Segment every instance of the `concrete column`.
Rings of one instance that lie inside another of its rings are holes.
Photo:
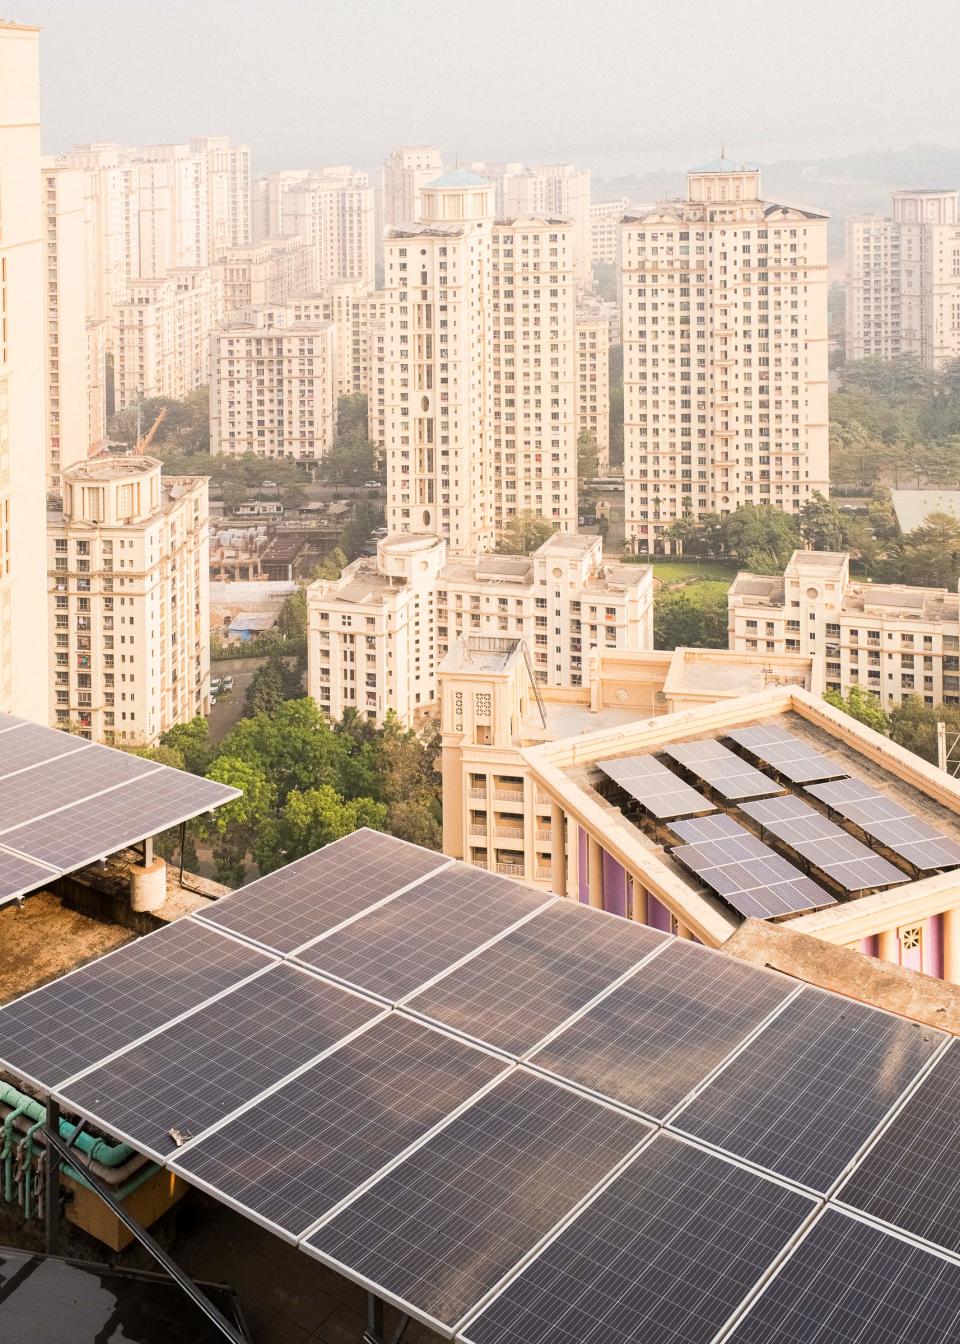
[[[592,907],[602,909],[604,905],[603,882],[603,851],[599,842],[592,836],[588,836],[588,869],[589,903]]]
[[[647,891],[638,878],[633,877],[630,879],[631,885],[631,919],[641,923],[647,923]]]
[[[148,868],[152,865],[154,857],[154,842],[153,837],[149,837],[143,841],[143,867]]]
[[[894,964],[899,964],[900,958],[898,933],[896,929],[882,931],[878,938],[878,957],[882,960]]]
[[[679,921],[675,921],[676,928],[675,928],[677,939],[691,940],[693,936],[689,928]]]
[[[942,918],[943,938],[943,979],[951,983],[960,984],[960,907],[944,910]]]
[[[567,891],[569,896],[576,900],[580,900],[579,865],[579,825],[572,818],[568,818],[566,842],[567,884]]]
[[[563,809],[554,801],[551,805],[551,853],[552,887],[554,894],[562,897],[567,895],[567,862],[565,838],[565,815]]]
[[[131,867],[130,872],[130,902],[132,910],[136,912],[149,912],[160,908],[166,901],[166,865],[164,859],[158,858],[151,862],[149,867]]]

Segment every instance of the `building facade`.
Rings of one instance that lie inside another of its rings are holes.
[[[491,555],[472,559],[449,557],[444,541],[431,535],[399,534],[380,542],[376,559],[361,558],[345,568],[339,580],[319,580],[308,589],[308,692],[336,719],[350,706],[378,722],[391,710],[406,724],[416,723],[435,707],[437,666],[462,638],[511,638],[525,641],[531,674],[538,686],[577,687],[583,685],[590,649],[652,649],[653,573],[643,566],[604,566],[600,537],[556,534],[531,556]]]
[[[45,368],[44,225],[41,192],[38,29],[0,20],[0,314],[0,710],[43,722],[46,718],[48,671],[46,630],[38,619],[43,581],[45,490]]]
[[[313,267],[312,251],[307,243],[297,235],[266,239],[254,244],[247,243],[223,249],[217,269],[223,288],[224,308],[226,312],[266,304],[285,305],[293,296],[307,293],[311,286]]]
[[[206,477],[161,477],[161,463],[148,457],[102,458],[77,464],[63,471],[63,510],[48,517],[49,636],[54,663],[49,712],[53,725],[74,725],[85,737],[108,742],[149,744],[174,725],[209,710],[208,498]]]
[[[374,190],[369,184],[367,173],[354,173],[349,166],[321,169],[314,175],[281,184],[279,193],[278,226],[283,233],[299,235],[311,246],[313,257],[313,270],[310,287],[316,291],[328,282],[344,279],[373,283],[375,278]]]
[[[385,161],[382,172],[383,190],[382,224],[387,228],[420,222],[421,217],[421,189],[443,173],[443,165],[440,150],[433,145],[395,148]]]
[[[609,374],[610,327],[607,319],[589,310],[578,310],[576,317],[577,371],[577,403],[576,428],[577,440],[584,433],[591,434],[596,445],[599,471],[603,473],[609,469],[609,421],[610,415]]]
[[[781,577],[739,573],[729,591],[729,647],[737,652],[798,653],[810,655],[821,665],[824,688],[848,694],[854,685],[868,691],[887,709],[914,695],[927,705],[960,704],[960,611],[957,594],[938,589],[850,581],[848,554],[796,551]]]
[[[768,504],[796,514],[815,491],[828,491],[827,355],[827,218],[821,213],[761,200],[759,170],[722,159],[688,173],[686,202],[666,202],[623,220],[621,242],[624,365],[625,497],[627,536],[639,552],[669,550],[668,529],[679,518],[731,512],[743,504]]]
[[[591,265],[617,265],[619,261],[620,243],[620,223],[630,204],[625,196],[611,201],[591,202],[590,209],[591,244]]]
[[[891,218],[873,216],[850,219],[846,231],[846,339],[848,360],[876,357],[887,359],[910,354],[933,371],[960,356],[960,194],[954,190],[931,189],[895,191]]]
[[[86,457],[90,446],[93,382],[103,382],[91,360],[99,355],[98,342],[88,344],[84,284],[84,183],[81,171],[54,167],[45,161],[42,179],[45,260],[46,434],[47,492],[59,493],[61,470]]]
[[[210,267],[171,270],[165,277],[132,282],[125,302],[114,304],[112,311],[112,341],[114,357],[114,397],[117,411],[138,401],[160,396],[181,399],[210,380],[210,332],[223,318],[223,294],[221,282]]]
[[[592,282],[591,203],[591,175],[589,170],[580,170],[569,164],[529,166],[521,172],[507,177],[504,184],[504,213],[507,218],[538,216],[568,220],[572,227],[574,280],[579,291],[588,289]]]
[[[210,439],[211,453],[235,456],[252,453],[262,457],[314,461],[323,457],[333,442],[336,420],[336,332],[332,323],[306,315],[299,321],[296,308],[269,305],[239,310],[210,333]]]

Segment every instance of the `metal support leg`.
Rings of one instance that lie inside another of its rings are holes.
[[[52,1097],[48,1097],[46,1109],[46,1173],[45,1206],[44,1210],[46,1251],[47,1255],[57,1255],[59,1245],[60,1193],[59,1173],[61,1161],[61,1155],[50,1136],[55,1135],[59,1141],[60,1106]]]
[[[386,1344],[384,1336],[384,1308],[383,1301],[373,1293],[367,1293],[367,1327],[363,1339],[363,1344]]]
[[[182,888],[183,882],[185,841],[186,839],[186,821],[180,824],[179,833],[179,884]]]

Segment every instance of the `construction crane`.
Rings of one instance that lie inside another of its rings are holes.
[[[139,436],[133,449],[133,455],[143,455],[155,436],[160,425],[165,419],[167,415],[167,407],[162,407],[150,428],[145,435]]]

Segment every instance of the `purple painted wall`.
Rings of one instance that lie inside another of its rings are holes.
[[[607,912],[626,917],[628,910],[628,881],[625,869],[604,850],[603,858],[604,907]]]
[[[933,915],[925,923],[923,935],[923,970],[928,974],[939,978],[943,977],[944,969],[943,946],[943,915]]]
[[[581,903],[589,904],[588,855],[588,845],[587,834],[582,828],[578,828],[578,864],[579,886],[578,896]]]
[[[861,952],[865,955],[871,956],[875,958],[879,958],[879,935],[874,935],[861,940]]]
[[[672,927],[672,918],[670,912],[652,893],[648,892],[647,899],[647,923],[652,927],[663,931],[670,932]]]

